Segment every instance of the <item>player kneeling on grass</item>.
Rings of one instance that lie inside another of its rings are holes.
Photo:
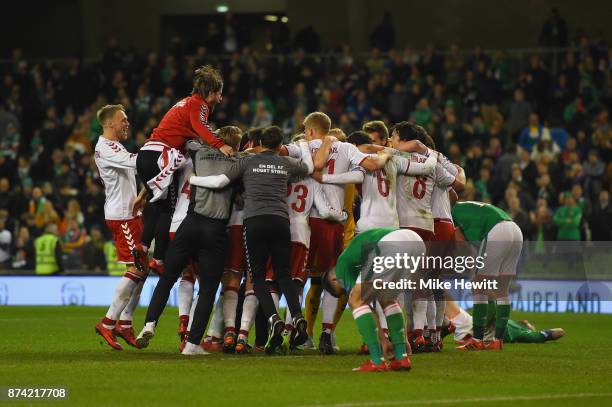
[[[466,241],[479,247],[478,255],[484,258],[483,267],[476,272],[472,287],[473,309],[473,336],[463,345],[456,349],[461,350],[501,350],[506,331],[511,308],[509,293],[510,280],[516,275],[517,264],[521,253],[523,240],[521,230],[506,212],[492,205],[480,202],[467,201],[456,203],[451,212],[456,229],[455,238],[457,242]],[[493,339],[484,343],[484,333],[488,314],[496,315],[495,334]],[[488,303],[489,297],[493,298],[495,302]],[[495,308],[489,313],[488,307]],[[478,287],[477,283],[485,283]]]
[[[360,372],[378,372],[390,370],[410,370],[411,365],[406,353],[406,342],[404,328],[404,318],[400,307],[396,300],[401,291],[378,288],[381,282],[394,282],[409,274],[408,270],[394,268],[388,269],[380,273],[374,269],[376,258],[402,256],[418,256],[425,252],[425,246],[421,238],[413,231],[394,228],[373,228],[365,231],[356,236],[340,256],[334,270],[323,275],[322,282],[326,290],[333,295],[338,296],[345,292],[349,292],[349,303],[359,331],[370,352],[370,359],[360,367],[352,370]],[[376,300],[381,304],[385,315],[393,348],[394,358],[388,365],[384,362],[375,319],[369,304]]]

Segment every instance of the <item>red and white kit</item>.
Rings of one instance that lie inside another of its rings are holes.
[[[191,158],[188,158],[180,174],[178,188],[179,192],[172,217],[170,229],[170,239],[172,239],[182,222],[186,217],[190,201],[191,189],[189,179],[193,172],[193,166]]]
[[[421,175],[430,173],[435,163],[433,156],[428,162],[427,157],[416,154],[411,154],[406,156],[394,155],[387,163],[384,168],[371,172],[367,172],[364,176],[361,188],[362,199],[360,209],[360,217],[356,226],[356,231],[360,232],[374,228],[387,227],[399,227],[399,220],[396,202],[397,179],[399,175]]]
[[[344,226],[340,223],[324,219],[315,207],[310,214],[311,240],[308,267],[313,272],[312,267],[315,263],[317,267],[317,271],[328,270],[335,266],[338,257],[343,249],[343,240]],[[342,174],[357,168],[368,156],[361,152],[353,144],[336,141],[332,143],[326,165],[322,174]],[[326,184],[322,186],[331,208],[343,208],[345,190],[343,185]],[[309,142],[310,148],[313,156],[321,146],[323,140],[317,139]]]
[[[104,208],[106,223],[113,235],[118,257],[118,263],[134,263],[132,252],[140,242],[143,227],[140,216],[132,216],[132,206],[137,196],[136,175],[136,155],[128,152],[123,145],[118,142],[109,140],[100,136],[96,145],[94,155],[100,176],[105,188],[105,204]]]
[[[432,211],[432,195],[435,185],[447,188],[454,182],[455,176],[449,173],[442,164],[438,162],[433,173],[427,176],[408,176],[402,175],[398,176],[397,201],[397,206],[400,224],[400,228],[409,228],[419,234],[424,241],[429,241],[433,240],[434,234],[434,221]]]
[[[148,141],[161,143],[171,148],[182,149],[186,141],[199,137],[206,143],[212,147],[219,148],[224,145],[223,141],[214,134],[208,120],[210,109],[208,105],[199,94],[196,94],[185,98],[176,103],[164,116],[158,126],[153,131],[152,135]]]
[[[309,217],[314,209],[318,210],[319,215],[326,219],[332,220],[336,222],[344,222],[347,216],[346,213],[342,212],[342,208],[332,208],[321,185],[309,177],[299,182],[289,184],[287,192],[288,196],[287,201],[290,224],[291,242],[291,267],[290,272],[291,278],[299,280],[303,283],[306,278],[306,268],[311,238],[311,230],[309,224]],[[273,279],[273,273],[268,263],[267,278],[269,280]]]
[[[451,213],[451,205],[449,197],[449,187],[436,184],[432,193],[432,214],[434,218],[435,241],[447,241],[454,240],[454,226]],[[456,177],[459,171],[444,155],[439,153],[438,158],[438,162],[452,175]]]

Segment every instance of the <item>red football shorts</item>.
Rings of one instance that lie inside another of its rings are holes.
[[[310,276],[319,276],[325,271],[329,270],[335,266],[337,259],[343,251],[343,241],[344,227],[342,224],[318,218],[310,218],[309,222],[311,231],[310,249],[307,262],[307,268],[310,272]]]
[[[309,249],[301,243],[297,242],[291,242],[290,263],[290,277],[293,279],[297,279],[303,283],[306,278],[306,265]],[[271,282],[275,281],[275,277],[270,257],[266,264],[266,281]]]
[[[408,227],[402,229],[408,229],[413,231],[419,235],[424,242],[433,241],[434,239],[434,232],[427,230],[415,227]]]
[[[142,219],[139,217],[138,217],[127,220],[106,220],[106,223],[113,236],[114,243],[117,251],[117,262],[120,263],[129,264],[134,263],[134,259],[132,252],[141,241],[141,237],[143,229]]]
[[[434,240],[437,241],[454,241],[454,226],[452,222],[447,219],[434,219],[434,235],[435,233]]]

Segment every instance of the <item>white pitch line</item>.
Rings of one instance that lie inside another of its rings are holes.
[[[527,396],[509,396],[489,397],[467,398],[445,399],[419,400],[406,400],[384,401],[358,402],[327,404],[317,404],[297,406],[298,407],[368,407],[398,405],[425,405],[448,404],[462,403],[483,402],[514,401],[552,400],[557,399],[585,398],[604,397],[612,397],[612,393],[577,393],[573,394],[555,394]]]

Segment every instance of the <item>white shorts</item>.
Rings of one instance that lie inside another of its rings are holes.
[[[402,246],[402,251],[410,256],[420,256],[424,254],[426,249],[423,241],[417,233],[411,230],[405,229],[399,229],[382,237],[378,243],[390,243],[397,242],[401,243],[406,242],[405,251]],[[380,275],[385,281],[399,281],[400,278],[412,275],[414,275],[402,269],[392,269],[386,271],[384,275]],[[388,244],[378,246],[378,256],[387,256],[394,257],[400,251],[397,244]],[[371,289],[362,291],[362,297],[372,300],[377,296],[374,294],[381,294],[388,290],[384,290],[377,293]],[[367,265],[364,271],[372,269],[372,262],[375,254],[373,250],[368,256]],[[363,271],[358,276],[355,284],[362,284]],[[386,298],[394,300],[398,293],[392,290],[388,293],[394,298]]]
[[[484,268],[478,273],[484,276],[515,275],[519,258],[521,254],[523,241],[522,233],[517,224],[511,221],[502,221],[494,226],[488,233],[484,248],[485,255]]]

